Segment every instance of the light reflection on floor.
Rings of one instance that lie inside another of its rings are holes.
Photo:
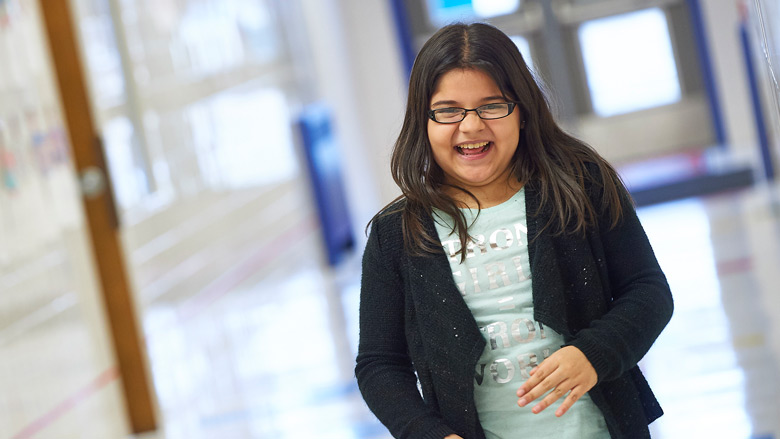
[[[641,210],[641,218],[674,293],[676,314],[642,365],[667,414],[652,426],[656,437],[685,437],[682,432],[689,431],[688,437],[748,437],[750,433],[749,421],[744,410],[744,402],[740,390],[744,381],[743,372],[737,367],[736,356],[731,345],[728,323],[721,301],[721,292],[716,270],[716,260],[710,240],[711,232],[707,213],[701,200],[686,200]],[[702,423],[701,418],[711,418],[713,422]]]
[[[233,258],[233,263],[199,267],[196,275],[184,269],[178,280],[168,280],[171,289],[145,297],[143,285],[160,287],[155,281],[182,252],[172,248],[141,260],[134,270],[142,289],[144,325],[162,423],[160,432],[130,437],[116,414],[107,417],[101,401],[105,392],[116,392],[116,382],[98,391],[32,437],[39,438],[234,439],[275,438],[386,439],[390,437],[364,405],[354,383],[352,368],[357,339],[358,259],[356,255],[336,271],[324,269],[316,228],[310,220],[313,213],[296,187],[276,191],[242,195],[233,205],[238,219],[217,218],[196,226],[214,235],[196,251]],[[652,425],[653,438],[780,438],[778,343],[780,316],[780,216],[770,208],[770,194],[761,188],[744,192],[681,201],[640,209],[640,215],[675,294],[676,308],[673,319],[641,365],[667,414]],[[86,335],[62,330],[68,321],[79,318],[71,312],[25,336],[30,349],[67,343],[63,338],[83,339]],[[67,380],[86,383],[91,379],[76,367],[81,361],[61,370]],[[177,245],[190,252],[202,233],[175,234]],[[87,419],[108,425],[78,428]],[[199,283],[208,270],[214,271],[211,280]],[[24,411],[37,410],[28,397]],[[2,367],[5,372],[24,373],[18,368]],[[13,378],[3,373],[3,389]],[[6,413],[14,413],[14,401],[9,401]],[[44,365],[30,373],[43,374]]]

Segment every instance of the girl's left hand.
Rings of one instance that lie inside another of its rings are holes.
[[[553,390],[532,409],[533,413],[539,413],[560,398],[569,393],[554,415],[560,417],[582,396],[596,384],[598,379],[596,371],[583,353],[577,348],[573,346],[565,346],[554,353],[530,372],[531,377],[521,386],[517,392],[519,406],[523,407],[543,395],[550,390]]]

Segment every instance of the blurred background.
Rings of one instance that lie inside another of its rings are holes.
[[[615,164],[628,185],[677,301],[674,318],[641,365],[667,414],[651,426],[654,438],[780,438],[780,201],[776,176],[780,153],[780,93],[775,65],[780,62],[780,0],[0,0],[0,438],[288,439],[307,438],[362,439],[391,437],[364,405],[354,382],[360,262],[368,219],[399,193],[389,175],[389,152],[402,123],[408,74],[418,48],[439,26],[455,20],[489,21],[510,34],[546,90],[560,123]]]

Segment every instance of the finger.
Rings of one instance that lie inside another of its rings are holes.
[[[555,388],[564,380],[558,377],[559,374],[553,373],[529,390],[517,403],[522,407],[542,396],[550,390]]]
[[[555,416],[559,417],[563,416],[574,403],[582,396],[583,392],[581,386],[577,386],[569,392],[569,394],[561,405],[556,411]]]
[[[539,395],[538,389],[547,375],[547,371],[541,368],[535,375],[530,377],[517,391],[517,395],[520,399],[518,403],[521,407],[526,405],[527,403],[536,399]],[[543,394],[546,389],[542,392]]]
[[[527,394],[530,390],[534,388],[546,377],[547,373],[543,370],[537,374],[537,370],[540,370],[538,366],[532,369],[530,373],[531,377],[520,387],[516,393],[519,398],[520,398]],[[527,400],[530,401],[536,398],[534,398]]]
[[[559,399],[564,396],[569,392],[568,386],[563,382],[549,392],[546,397],[535,406],[533,407],[532,412],[538,414]]]

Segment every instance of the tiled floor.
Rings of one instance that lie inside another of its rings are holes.
[[[687,437],[754,438],[777,437],[780,433],[780,406],[775,402],[780,394],[778,384],[780,345],[775,327],[780,318],[780,292],[777,268],[780,261],[780,241],[778,215],[767,202],[770,194],[752,191],[700,199],[693,199],[642,209],[640,214],[674,292],[676,305],[675,316],[642,364],[667,413],[654,426],[657,437],[667,438]]]
[[[66,237],[38,251],[39,257],[0,266],[0,285],[4,291],[0,335],[0,438],[279,439],[318,438],[347,439],[390,438],[363,404],[353,380],[353,359],[357,341],[358,255],[334,271],[324,268],[315,216],[301,185],[291,182],[277,187],[207,196],[181,206],[176,211],[129,227],[124,236],[142,315],[161,420],[159,432],[137,436],[130,435],[123,419],[116,373],[106,352],[106,341],[94,296],[61,285],[83,285],[85,281],[71,273],[63,248],[79,247],[79,239]],[[639,213],[673,288],[677,307],[672,321],[641,365],[667,413],[652,426],[654,438],[780,438],[780,253],[780,197],[764,187],[643,208]],[[63,276],[44,283],[41,270]]]

